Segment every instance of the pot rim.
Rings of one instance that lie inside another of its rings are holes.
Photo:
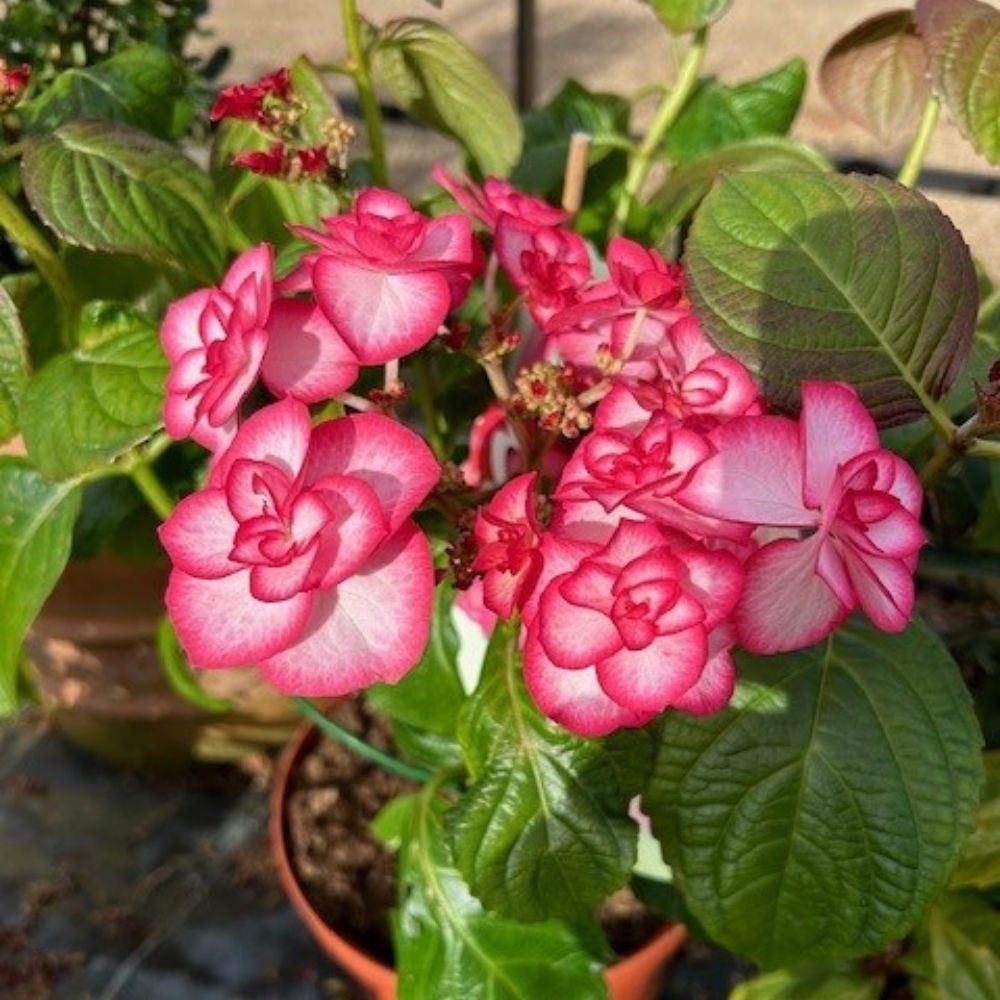
[[[341,962],[364,981],[396,981],[396,971],[360,949],[324,920],[309,901],[293,869],[285,825],[285,806],[292,772],[319,732],[314,724],[305,722],[299,726],[277,761],[271,785],[269,827],[271,851],[282,887],[295,909],[310,931]],[[652,952],[662,953],[663,961],[668,960],[687,939],[687,930],[682,924],[674,923],[665,926],[636,951],[605,967],[605,974],[627,975],[632,965],[646,966]]]

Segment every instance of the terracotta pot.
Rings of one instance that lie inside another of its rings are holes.
[[[366,954],[331,928],[313,908],[300,885],[292,867],[285,825],[285,808],[292,774],[317,737],[315,726],[302,725],[278,761],[273,778],[270,807],[270,837],[273,856],[281,883],[294,908],[324,952],[377,1000],[396,1000],[396,975],[394,970]],[[653,1000],[662,971],[687,939],[687,933],[683,925],[675,924],[665,928],[639,950],[609,967],[604,974],[611,1000]]]
[[[238,760],[252,750],[284,745],[301,720],[292,703],[258,679],[254,670],[205,671],[198,679],[210,694],[232,701],[233,711],[217,714],[200,709],[173,692],[160,667],[155,645],[156,628],[162,613],[168,570],[164,565],[131,564],[106,554],[90,560],[70,562],[27,637],[26,649],[42,705],[53,724],[67,739],[120,765],[165,771],[186,766],[194,760],[221,762]]]

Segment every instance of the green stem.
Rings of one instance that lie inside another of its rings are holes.
[[[79,303],[67,271],[54,249],[45,237],[13,200],[4,191],[0,190],[0,229],[4,229],[13,242],[21,246],[28,255],[42,277],[55,295],[60,307],[60,330],[62,346],[69,350],[73,345],[73,333],[79,308]]]
[[[150,462],[142,462],[135,465],[129,473],[135,484],[146,500],[151,508],[161,520],[166,520],[172,513],[176,505],[174,501],[153,470]]]
[[[692,45],[681,65],[676,81],[661,103],[651,125],[630,164],[622,192],[616,208],[611,234],[616,235],[623,231],[633,204],[639,195],[651,167],[653,159],[665,136],[687,101],[697,82],[706,51],[708,28],[702,28],[695,34]]]
[[[307,698],[293,696],[292,700],[300,712],[327,735],[347,748],[389,772],[416,782],[425,783],[435,776],[429,771],[402,761],[368,743],[329,718]]]
[[[373,181],[377,186],[386,187],[389,183],[389,179],[382,116],[371,80],[368,56],[363,43],[360,18],[358,14],[356,0],[341,0],[341,13],[346,43],[349,51],[351,72],[354,79],[365,124],[371,157]]]
[[[28,145],[28,140],[21,140],[21,141],[0,147],[0,163],[6,162],[19,156],[25,151]]]
[[[917,133],[907,155],[903,165],[897,177],[898,183],[907,187],[913,187],[918,181],[923,165],[940,113],[940,103],[935,96],[931,94],[926,103]]]
[[[436,457],[443,462],[447,456],[447,452],[441,430],[439,413],[435,401],[435,391],[433,375],[429,361],[426,357],[419,355],[414,358],[414,370],[417,381],[416,397],[426,429],[428,441]]]

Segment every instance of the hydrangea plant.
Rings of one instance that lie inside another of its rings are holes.
[[[4,203],[8,227],[53,295],[65,347],[32,373],[32,313],[1,299],[4,432],[22,433],[28,457],[0,459],[0,594],[7,618],[0,651],[11,701],[19,640],[64,565],[81,490],[99,480],[128,474],[162,519],[158,537],[172,564],[165,609],[194,669],[254,666],[277,689],[300,698],[361,693],[395,725],[405,772],[426,780],[421,792],[393,804],[376,825],[399,851],[400,911],[394,926],[401,998],[604,996],[593,908],[633,878],[642,807],[664,860],[657,902],[709,937],[775,972],[746,988],[753,997],[881,988],[855,960],[883,952],[877,975],[906,975],[942,996],[982,996],[951,984],[996,982],[995,911],[977,899],[974,921],[962,916],[969,889],[996,890],[996,836],[989,804],[965,852],[983,783],[982,737],[964,679],[948,648],[916,611],[921,566],[995,550],[1000,417],[995,295],[951,221],[915,187],[941,102],[981,152],[997,163],[1000,12],[975,0],[930,0],[857,27],[830,49],[821,74],[833,101],[887,139],[918,126],[897,180],[837,174],[819,153],[785,139],[806,82],[800,61],[738,86],[699,78],[711,24],[730,6],[713,0],[651,0],[657,16],[689,49],[643,136],[633,137],[628,102],[571,84],[521,122],[486,67],[439,24],[416,18],[373,27],[345,0],[346,73],[357,86],[370,159],[349,156],[354,133],[307,60],[222,92],[211,114],[220,124],[208,176],[173,148],[127,126],[74,118],[17,144],[27,204]],[[468,156],[462,172],[435,167],[436,191],[415,204],[391,187],[376,81],[411,115],[459,141]],[[71,247],[143,258],[170,287],[153,302],[85,303],[65,259]],[[455,616],[473,621],[489,645],[473,682],[459,675]],[[164,483],[170,453],[189,463]],[[67,244],[56,253],[35,218]]]

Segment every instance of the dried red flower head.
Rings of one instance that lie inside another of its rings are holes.
[[[23,94],[29,82],[32,70],[30,64],[22,64],[16,67],[8,69],[4,60],[0,59],[0,110],[7,110],[15,106]]]
[[[280,142],[275,142],[266,150],[256,150],[239,153],[233,157],[232,164],[262,176],[269,177],[280,177],[285,175],[288,169],[288,159],[285,145]]]
[[[254,121],[261,125],[268,125],[272,123],[270,104],[274,101],[285,103],[292,99],[293,93],[290,75],[287,68],[281,68],[260,78],[256,83],[248,85],[240,84],[221,90],[210,112],[211,121],[217,121],[228,118]]]

